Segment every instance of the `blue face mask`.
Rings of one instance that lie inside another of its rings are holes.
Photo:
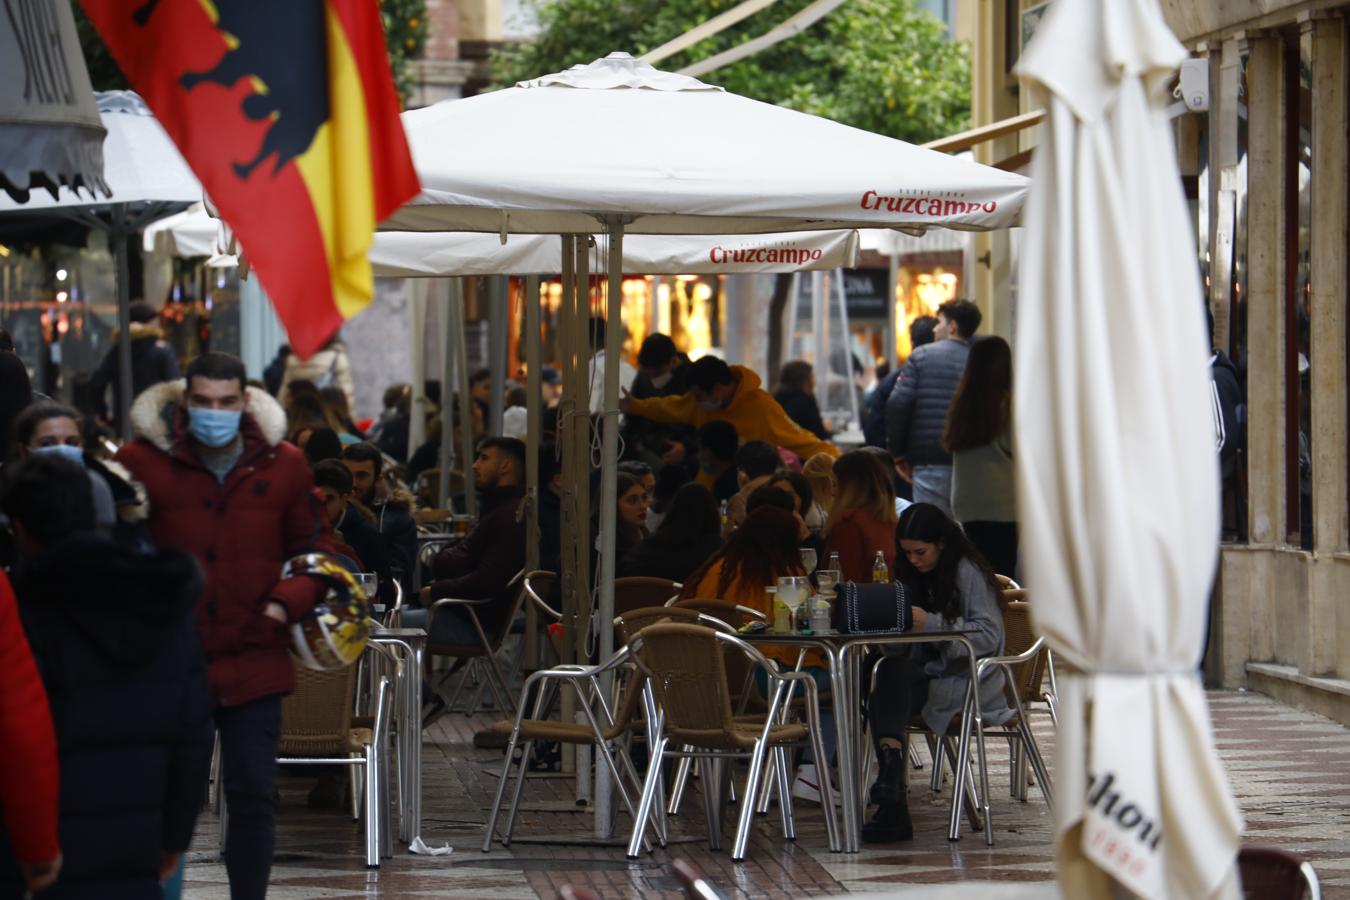
[[[46,454],[65,459],[82,467],[85,465],[82,447],[63,444],[58,444],[33,449],[33,454]]]
[[[231,443],[239,433],[241,411],[189,407],[189,432],[196,441],[210,448],[221,448]]]

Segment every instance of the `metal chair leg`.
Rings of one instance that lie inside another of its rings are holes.
[[[916,770],[922,770],[924,766],[923,760],[919,753],[917,746],[912,742],[908,742],[908,753],[912,768]]]
[[[484,853],[490,850],[510,774],[514,752],[518,742],[518,732],[514,729],[507,746],[501,774],[498,783],[485,831],[482,849]]]
[[[353,821],[361,821],[361,799],[364,795],[365,771],[361,766],[352,765],[347,767],[349,771],[349,780],[351,804],[351,816]],[[355,759],[356,754],[351,754]]]
[[[749,773],[745,783],[745,791],[739,817],[732,853],[732,861],[740,861],[744,859],[754,819],[754,801],[763,769],[767,746],[762,738],[757,740],[751,753]],[[785,808],[790,799],[790,790],[787,796],[779,799]],[[730,768],[728,760],[721,763]]]
[[[759,789],[759,793],[756,805],[756,814],[762,815],[767,813],[776,791],[775,787],[779,772],[779,754],[775,752],[769,755],[765,763],[765,768]]]
[[[380,835],[378,815],[379,795],[378,749],[373,742],[365,746],[364,759],[364,773],[365,789],[364,793],[366,864],[367,868],[378,868],[380,864]]]
[[[662,776],[661,761],[668,741],[662,736],[652,745],[648,769],[627,850],[627,857],[634,859],[638,858],[644,842],[646,826],[655,801]]]
[[[701,763],[700,789],[703,795],[704,809],[710,850],[716,851],[721,849],[721,838],[720,777],[718,762],[711,758],[702,758]]]
[[[934,794],[942,791],[944,755],[938,747],[938,740],[935,735],[925,734],[933,761],[932,770],[930,774],[930,789]]]
[[[677,761],[670,798],[667,807],[668,815],[677,815],[684,796],[691,769],[694,763],[694,759],[687,757],[682,757]],[[685,745],[681,750],[686,751],[693,749]]]
[[[523,744],[522,754],[518,765],[517,780],[511,805],[509,809],[502,839],[503,846],[509,847],[518,810],[522,798],[529,767],[529,762],[534,746],[534,741],[528,741]]]
[[[789,764],[788,751],[786,747],[774,747],[765,764],[774,769],[773,773],[765,773],[775,775],[779,801],[780,820],[785,840],[792,840],[796,839],[792,791],[793,780],[795,775]],[[760,788],[766,793],[772,781],[765,779],[766,784]]]

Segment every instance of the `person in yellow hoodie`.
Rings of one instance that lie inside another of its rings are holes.
[[[620,402],[620,412],[668,424],[686,424],[697,428],[710,421],[725,421],[733,424],[742,441],[763,440],[775,446],[788,449],[804,460],[819,452],[838,458],[840,452],[836,447],[797,425],[763,387],[760,377],[749,368],[729,365],[717,357],[705,356],[685,367],[687,383],[691,389],[682,395],[641,399],[630,397],[625,390]]]

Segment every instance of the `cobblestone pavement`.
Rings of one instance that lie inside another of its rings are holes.
[[[432,846],[449,842],[456,850],[447,857],[416,857],[401,851],[378,870],[365,870],[359,825],[339,812],[310,811],[304,802],[313,778],[302,775],[282,778],[276,861],[270,897],[280,900],[351,900],[376,897],[497,898],[554,898],[563,884],[587,886],[603,897],[681,897],[668,865],[676,855],[690,859],[726,896],[741,898],[804,897],[891,890],[898,885],[965,881],[1040,882],[1053,880],[1052,818],[1034,786],[1025,804],[1009,797],[1006,753],[992,748],[991,787],[996,846],[988,849],[980,836],[966,832],[959,842],[946,841],[947,795],[930,801],[926,769],[910,780],[916,835],[914,841],[850,855],[829,853],[818,806],[797,804],[798,840],[784,842],[774,813],[758,820],[746,862],[733,865],[727,851],[711,853],[703,840],[701,802],[691,792],[682,815],[672,820],[673,840],[668,848],[629,862],[619,841],[606,845],[592,838],[592,815],[566,799],[572,783],[558,778],[531,779],[512,847],[481,854],[482,829],[496,782],[501,752],[473,748],[471,733],[491,719],[450,715],[426,733],[423,836]],[[1350,731],[1324,718],[1288,708],[1256,694],[1219,692],[1209,695],[1219,747],[1247,822],[1247,842],[1287,847],[1307,856],[1321,874],[1325,898],[1350,898]],[[197,900],[228,897],[224,868],[214,851],[220,838],[214,814],[204,813],[188,863],[186,897]],[[1053,771],[1053,735],[1045,718],[1037,715],[1037,730]],[[626,835],[628,817],[619,817],[619,832]]]

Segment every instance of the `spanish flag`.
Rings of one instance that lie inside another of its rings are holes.
[[[303,358],[320,349],[344,321],[362,310],[373,297],[373,277],[367,254],[376,223],[420,190],[400,120],[377,0],[81,0],[83,7],[134,88],[140,92],[185,157],[246,254],[289,333],[291,346]]]

